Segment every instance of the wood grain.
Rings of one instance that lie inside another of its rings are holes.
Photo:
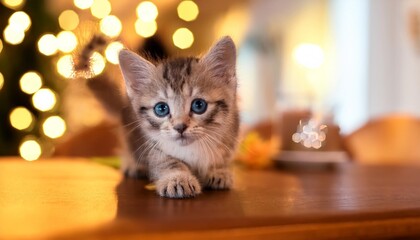
[[[122,179],[117,171],[82,159],[57,159],[28,162],[11,158],[0,160],[0,239],[23,238],[29,239],[50,238],[67,238],[71,239],[96,238],[118,239],[125,238],[159,239],[165,235],[175,239],[208,239],[222,238],[232,239],[270,239],[282,237],[286,239],[363,239],[420,237],[420,168],[408,167],[340,165],[328,170],[286,170],[276,169],[264,171],[235,169],[236,180],[235,187],[232,191],[206,191],[195,199],[172,200],[159,197],[153,192],[145,189],[147,182],[139,180]]]

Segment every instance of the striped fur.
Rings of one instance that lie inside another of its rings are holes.
[[[126,91],[126,106],[121,113],[123,135],[127,146],[123,164],[124,170],[130,175],[136,174],[138,165],[146,167],[148,176],[157,185],[157,193],[162,196],[173,198],[193,197],[200,193],[202,188],[221,189],[230,189],[233,183],[229,164],[236,147],[239,124],[239,118],[236,100],[236,89],[237,85],[235,72],[236,54],[235,46],[230,37],[225,37],[215,44],[206,55],[201,58],[188,57],[165,60],[157,64],[153,64],[136,54],[128,50],[122,50],[119,55],[120,67],[125,81]],[[193,100],[198,98],[203,99],[208,103],[207,111],[202,114],[197,114],[191,111],[191,104]],[[159,101],[169,104],[170,114],[164,117],[158,117],[154,112],[154,107]],[[181,136],[173,127],[181,124],[188,126]]]

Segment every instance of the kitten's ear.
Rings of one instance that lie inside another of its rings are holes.
[[[124,49],[119,52],[119,63],[126,85],[127,93],[129,97],[133,96],[137,92],[141,90],[145,84],[149,84],[152,80],[152,76],[155,71],[155,66],[151,63],[137,54],[127,49]]]
[[[229,36],[225,36],[216,43],[212,47],[209,51],[200,61],[204,64],[211,75],[215,77],[227,79],[231,83],[236,87],[236,49],[235,45],[233,41]],[[232,81],[235,81],[233,84]]]

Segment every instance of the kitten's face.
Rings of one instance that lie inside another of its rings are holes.
[[[208,54],[201,59],[193,58],[179,58],[163,62],[155,66],[138,56],[128,61],[119,61],[127,84],[127,90],[129,97],[144,131],[151,137],[157,141],[163,141],[175,143],[181,146],[185,146],[201,139],[203,143],[212,145],[221,139],[224,134],[234,134],[232,124],[237,124],[235,61],[235,51],[233,43],[230,39],[223,39],[213,47]],[[126,51],[127,57],[133,57],[131,52]],[[120,58],[122,60],[125,53],[121,53]],[[125,70],[123,64],[129,65]]]

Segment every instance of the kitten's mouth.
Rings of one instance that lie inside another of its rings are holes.
[[[185,146],[191,144],[194,140],[193,138],[185,136],[186,135],[178,135],[176,138],[176,143],[177,141],[180,145]]]

